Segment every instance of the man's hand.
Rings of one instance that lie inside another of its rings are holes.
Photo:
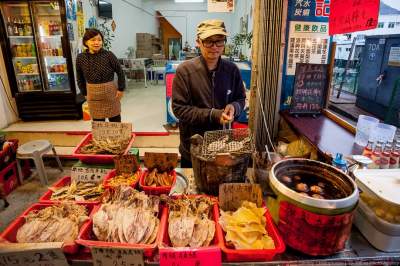
[[[225,108],[220,118],[220,123],[222,124],[226,124],[232,122],[234,118],[235,109],[233,105],[232,104],[228,104]]]
[[[122,98],[124,93],[122,92],[124,91],[117,91],[116,97],[118,100],[122,100],[120,99]]]

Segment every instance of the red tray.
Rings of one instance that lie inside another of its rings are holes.
[[[1,233],[0,238],[2,238],[10,242],[15,243],[16,243],[16,236],[18,229],[24,225],[25,223],[25,216],[29,213],[33,211],[42,209],[46,207],[56,205],[56,203],[51,203],[53,204],[47,203],[48,204],[42,203],[36,203],[32,205],[19,216]],[[64,253],[73,254],[77,252],[79,247],[75,242],[71,243],[64,243],[63,245],[63,249]],[[90,215],[93,210],[93,205],[82,204],[80,204],[85,206],[88,211],[88,215]],[[81,226],[80,231],[82,228]]]
[[[214,216],[218,218],[216,219],[217,225],[217,235],[220,247],[223,253],[223,260],[227,262],[246,262],[265,261],[269,261],[273,259],[276,254],[283,253],[285,250],[285,245],[274,224],[271,216],[267,208],[265,215],[266,221],[266,229],[269,235],[274,241],[275,245],[275,249],[234,249],[226,246],[225,239],[225,233],[222,228],[218,223],[219,217],[219,209],[215,208],[214,211]]]
[[[167,194],[168,195],[172,187],[176,181],[176,174],[175,170],[173,170],[168,174],[172,174],[173,176],[173,181],[172,186],[157,186],[159,187],[146,186],[144,185],[144,181],[148,174],[148,169],[146,169],[144,170],[139,182],[139,185],[146,194],[155,195]]]
[[[167,216],[166,225],[166,229],[164,233],[161,249],[163,249],[163,251],[173,252],[174,253],[181,251],[193,250],[193,248],[187,247],[172,247],[168,232],[168,228],[169,224],[168,221],[169,209],[170,208],[166,207],[166,218]],[[219,240],[217,236],[217,224],[218,222],[215,216],[215,213],[218,213],[218,207],[217,198],[215,198],[215,201],[212,209],[212,213],[214,221],[216,226],[215,231],[214,238],[211,243],[212,243],[210,246],[197,248],[194,250],[206,250],[212,248],[220,248],[219,241],[218,243]],[[187,197],[191,198],[200,197],[205,197],[214,198],[212,197],[200,195],[188,195]],[[182,198],[182,196],[173,196],[174,199]]]
[[[152,258],[155,254],[157,247],[160,246],[164,232],[166,229],[166,223],[167,217],[166,213],[167,211],[165,207],[160,206],[159,219],[160,219],[159,232],[158,230],[156,241],[152,244],[132,244],[126,243],[114,242],[98,241],[93,231],[93,222],[92,218],[95,213],[99,210],[101,205],[97,205],[99,206],[95,206],[91,214],[91,219],[83,225],[78,236],[78,240],[76,240],[77,243],[88,248],[83,251],[90,252],[90,247],[107,247],[124,248],[143,249],[144,255],[147,258]]]
[[[49,190],[42,195],[39,200],[40,203],[59,203],[64,201],[56,200],[51,200],[51,197],[53,193],[53,191],[49,189]],[[54,188],[60,188],[65,186],[69,186],[71,183],[71,177],[69,176],[65,176],[51,186]],[[72,202],[82,204],[84,204],[95,205],[100,203],[100,200],[95,200],[97,201],[69,201]]]
[[[72,156],[78,158],[81,162],[89,164],[110,164],[114,163],[113,159],[116,155],[94,154],[84,154],[80,153],[80,148],[89,143],[92,139],[92,133],[88,133],[84,138],[77,146],[73,151],[73,152]],[[123,154],[128,154],[129,151],[135,139],[135,135],[136,134],[132,133],[130,142],[128,144]]]
[[[0,170],[0,185],[2,186],[2,190],[6,197],[9,193],[10,193],[17,187],[19,183],[18,180],[17,167],[17,163],[14,161],[4,168],[5,169]]]
[[[109,185],[110,180],[116,176],[116,171],[115,169],[111,171],[104,177],[103,184],[104,188],[108,189],[112,189],[113,187]],[[135,182],[129,185],[133,188],[137,187],[136,186],[139,182],[140,178],[142,174],[142,172],[140,168],[137,172],[138,177]]]

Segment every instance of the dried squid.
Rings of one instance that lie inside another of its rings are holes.
[[[123,154],[128,145],[129,141],[127,140],[121,142],[120,140],[109,140],[111,139],[104,140],[100,140],[92,139],[89,143],[80,148],[80,153],[85,154],[112,154],[116,155]]]
[[[40,210],[31,212],[25,217],[26,221],[25,223],[17,232],[16,238],[17,242],[24,243],[51,242],[72,242],[77,238],[79,230],[84,221],[88,219],[88,214],[86,209],[84,206],[75,204],[62,204],[60,205],[50,206]]]
[[[152,187],[161,186],[172,186],[174,179],[173,175],[171,175],[167,172],[158,172],[158,171],[155,167],[145,178],[144,182],[146,186],[154,186]]]
[[[99,200],[104,191],[103,185],[91,182],[75,182],[73,179],[69,186],[65,186],[60,188],[50,188],[53,192],[51,196],[51,200],[70,201],[94,201]]]

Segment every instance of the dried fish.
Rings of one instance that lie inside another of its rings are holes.
[[[112,187],[115,187],[123,185],[131,185],[135,183],[138,179],[139,178],[139,174],[138,173],[132,174],[124,174],[120,175],[114,177],[108,181],[108,185]]]
[[[108,139],[104,140],[100,140],[92,139],[89,143],[80,148],[80,153],[85,154],[112,154],[116,155],[123,154],[125,150],[129,143],[128,139],[124,141],[116,140],[112,140]]]
[[[104,191],[102,184],[100,184],[89,182],[75,182],[73,179],[69,186],[65,186],[60,188],[50,188],[53,192],[51,196],[51,200],[70,201],[94,201],[99,200]]]
[[[169,207],[169,216],[168,221],[169,223],[168,232],[171,242],[174,247],[184,247],[189,246],[195,248],[209,246],[210,242],[214,239],[215,229],[215,223],[210,219],[213,203],[208,197],[199,197],[197,198],[187,198],[172,200],[167,198],[167,202]]]
[[[147,186],[151,186],[155,187],[158,186],[172,186],[174,179],[173,175],[171,175],[166,172],[159,173],[157,169],[155,167],[146,177],[144,181],[145,185]]]
[[[143,192],[139,192],[128,186],[118,186],[115,190],[107,192],[103,199],[104,204],[100,207],[99,211],[94,214],[93,219],[93,231],[99,241],[116,242],[136,244],[153,244],[156,238],[160,222],[158,218],[159,204],[159,198],[155,196],[146,196]]]
[[[84,206],[75,204],[62,204],[58,205],[50,206],[40,210],[31,212],[25,217],[26,221],[24,225],[17,230],[16,241],[22,243],[51,242],[72,242],[77,238],[79,230],[84,221],[88,219],[88,214],[86,209]]]

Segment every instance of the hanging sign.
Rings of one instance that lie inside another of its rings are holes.
[[[14,243],[0,244],[0,266],[24,266],[28,265],[33,266],[69,266],[62,249],[63,242],[53,242],[51,243]]]
[[[208,12],[233,12],[234,10],[234,0],[208,0]]]
[[[327,85],[327,81],[328,65],[324,64],[297,64],[296,76],[295,77],[295,82],[292,100],[292,104],[290,110],[290,114],[319,114],[324,106],[326,95]]]
[[[109,122],[105,122],[93,121],[92,124],[92,130],[93,138],[97,140],[108,140],[106,139],[113,140],[122,141],[129,140],[131,139],[132,129],[132,123]]]
[[[349,33],[354,32],[373,29],[377,28],[379,12],[380,0],[332,0],[330,6],[329,29],[329,35]]]
[[[241,206],[243,201],[247,201],[254,202],[260,208],[262,204],[262,192],[261,188],[259,184],[237,183],[224,183],[219,186],[219,205],[222,210],[227,211],[235,211]]]
[[[175,248],[173,251],[169,249],[163,249],[161,247],[159,251],[160,255],[160,265],[167,266],[221,266],[221,252],[220,248],[212,247],[208,248],[197,249],[181,248]]]
[[[289,38],[289,42],[287,54],[286,75],[294,75],[296,71],[296,63],[302,63],[325,64],[328,62],[329,48],[328,23],[319,22],[290,21]]]
[[[91,247],[91,251],[93,258],[93,266],[108,266],[110,265],[115,266],[144,266],[143,251],[139,249],[125,248],[100,247],[99,247]]]

